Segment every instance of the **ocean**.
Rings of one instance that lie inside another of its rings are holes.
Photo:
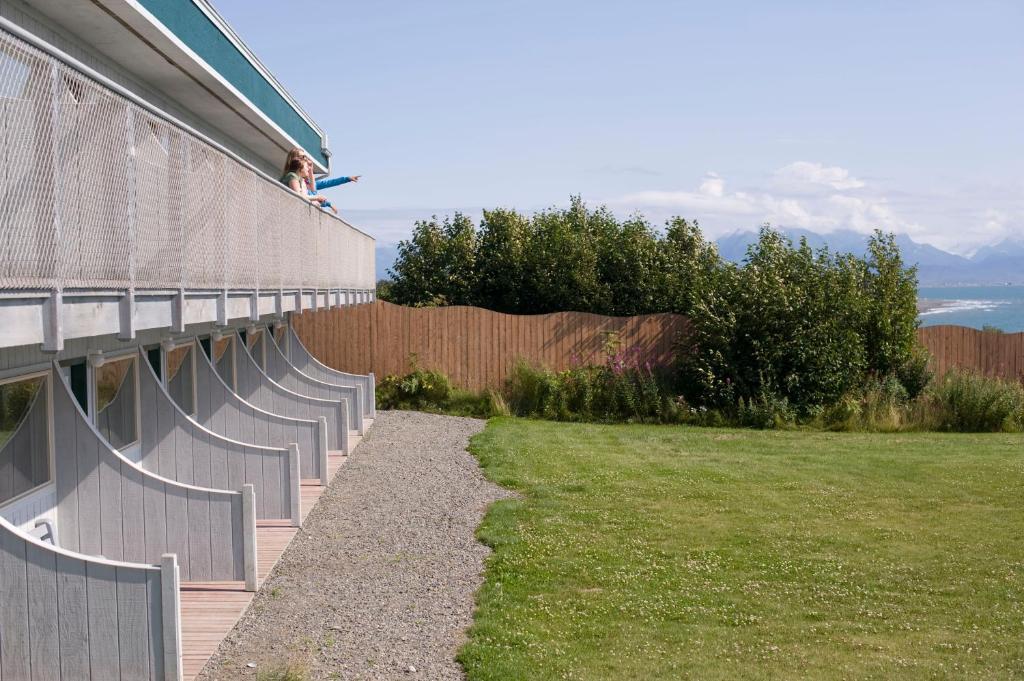
[[[919,316],[922,326],[930,326],[942,324],[961,325],[980,329],[985,326],[992,326],[1008,332],[1024,331],[1024,286],[977,286],[973,287],[923,287],[919,289],[919,309],[923,310]]]

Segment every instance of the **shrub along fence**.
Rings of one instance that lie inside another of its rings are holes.
[[[305,345],[318,359],[333,368],[354,373],[401,374],[409,370],[410,357],[414,356],[421,367],[447,374],[456,386],[472,390],[501,387],[518,358],[559,371],[577,364],[603,363],[606,345],[612,337],[624,347],[637,347],[644,360],[655,366],[669,366],[673,359],[673,343],[687,327],[687,318],[669,313],[619,318],[572,312],[537,315],[509,315],[472,307],[409,308],[381,301],[371,304],[307,312],[293,316],[293,325]],[[971,369],[981,373],[1024,382],[1024,333],[997,333],[956,326],[936,326],[919,329],[919,339],[934,357],[933,369],[940,374],[955,366]]]

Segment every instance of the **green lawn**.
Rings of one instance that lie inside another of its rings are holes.
[[[494,547],[470,640],[459,655],[472,681],[491,679],[845,679],[1024,678],[1024,438],[1018,435],[852,434],[726,430],[654,426],[594,426],[496,418],[471,445],[491,479],[522,494],[522,499],[495,504],[480,529],[480,538]]]

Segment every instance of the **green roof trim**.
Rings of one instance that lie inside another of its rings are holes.
[[[202,10],[192,0],[138,0],[140,4],[186,45],[206,62],[308,152],[311,156],[327,166],[328,160],[322,152],[321,135],[311,126]]]

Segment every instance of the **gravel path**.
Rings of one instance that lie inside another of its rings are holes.
[[[371,430],[339,472],[257,596],[252,605],[199,677],[204,680],[253,679],[259,671],[288,663],[304,668],[309,679],[464,679],[454,656],[472,619],[473,596],[482,581],[483,562],[489,550],[475,540],[474,533],[490,503],[511,493],[485,480],[474,458],[465,449],[471,436],[483,429],[484,421],[409,412],[380,412]]]

